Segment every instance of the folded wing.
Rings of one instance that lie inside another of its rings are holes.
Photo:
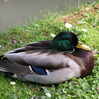
[[[68,61],[68,59],[66,55],[64,55],[64,52],[61,52],[57,51],[59,52],[52,50],[51,49],[51,41],[49,40],[45,41],[41,41],[32,43],[20,48],[14,50],[4,54],[4,56],[5,56],[10,60],[23,65],[28,65],[26,64],[32,65],[43,68],[43,67],[46,68],[50,69],[51,68],[58,68],[63,66],[63,68]]]

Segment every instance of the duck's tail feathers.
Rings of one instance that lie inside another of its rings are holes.
[[[5,58],[6,60],[7,58],[3,56],[5,55],[0,55],[0,71],[7,72],[6,68],[3,67],[2,62],[4,62]]]
[[[12,73],[22,75],[28,74],[32,73],[29,68],[28,66],[22,65],[11,61],[2,55],[1,57],[0,55],[0,71]]]

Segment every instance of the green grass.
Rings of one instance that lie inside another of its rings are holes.
[[[56,34],[62,31],[71,30],[69,31],[75,32],[80,40],[81,41],[85,44],[86,44],[92,48],[92,50],[96,50],[99,51],[99,12],[98,10],[95,12],[86,11],[88,12],[83,13],[82,17],[76,22],[77,23],[72,22],[72,26],[74,26],[70,29],[66,29],[64,25],[65,25],[63,21],[60,20],[61,16],[65,15],[66,12],[58,13],[54,13],[50,12],[41,19],[40,20],[36,19],[28,24],[24,25],[23,27],[17,26],[11,27],[5,32],[0,32],[0,45],[2,46],[0,49],[0,55],[6,52],[11,50],[25,45],[31,42],[42,40],[48,40],[53,38],[50,35],[51,33]],[[13,79],[8,76],[4,73],[0,72],[0,99],[28,99],[34,96],[38,96],[38,99],[98,99],[99,95],[99,54],[95,54],[97,55],[94,55],[95,61],[95,66],[91,75],[87,76],[83,78],[74,78],[70,80],[65,82],[66,83],[61,83],[57,85],[53,85],[45,86],[46,87],[42,88],[43,85],[41,85],[34,83],[30,83],[22,82],[18,80]],[[46,92],[48,92],[51,94],[51,98],[49,98],[46,96]],[[83,28],[87,29],[87,32],[82,32],[81,29]],[[17,83],[15,85],[11,85],[10,82],[13,81]],[[86,23],[78,24],[78,22],[79,21],[83,21]],[[95,6],[96,4],[97,3],[93,3],[91,6]],[[88,7],[91,5],[86,5],[86,7]],[[85,8],[84,6],[83,9]]]

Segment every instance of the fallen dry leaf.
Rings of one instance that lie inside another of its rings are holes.
[[[41,86],[41,89],[44,89],[45,87],[46,86]]]
[[[16,40],[12,39],[14,40],[11,40],[13,44],[14,42],[15,46],[17,42],[16,41]]]
[[[76,84],[78,84],[78,82],[73,82]]]
[[[19,43],[23,44],[23,41],[21,40],[20,39]]]

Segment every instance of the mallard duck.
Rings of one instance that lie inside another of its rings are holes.
[[[29,44],[25,46],[11,51],[6,53],[5,54],[0,56],[0,71],[6,72],[10,73],[13,78],[15,78],[20,79],[24,81],[29,81],[44,84],[53,84],[63,82],[70,79],[74,77],[83,77],[90,74],[91,73],[94,66],[94,62],[93,57],[90,51],[89,52],[90,48],[84,45],[79,42],[77,37],[74,33],[67,31],[63,31],[65,32],[60,32],[53,40],[49,40],[34,42]]]

